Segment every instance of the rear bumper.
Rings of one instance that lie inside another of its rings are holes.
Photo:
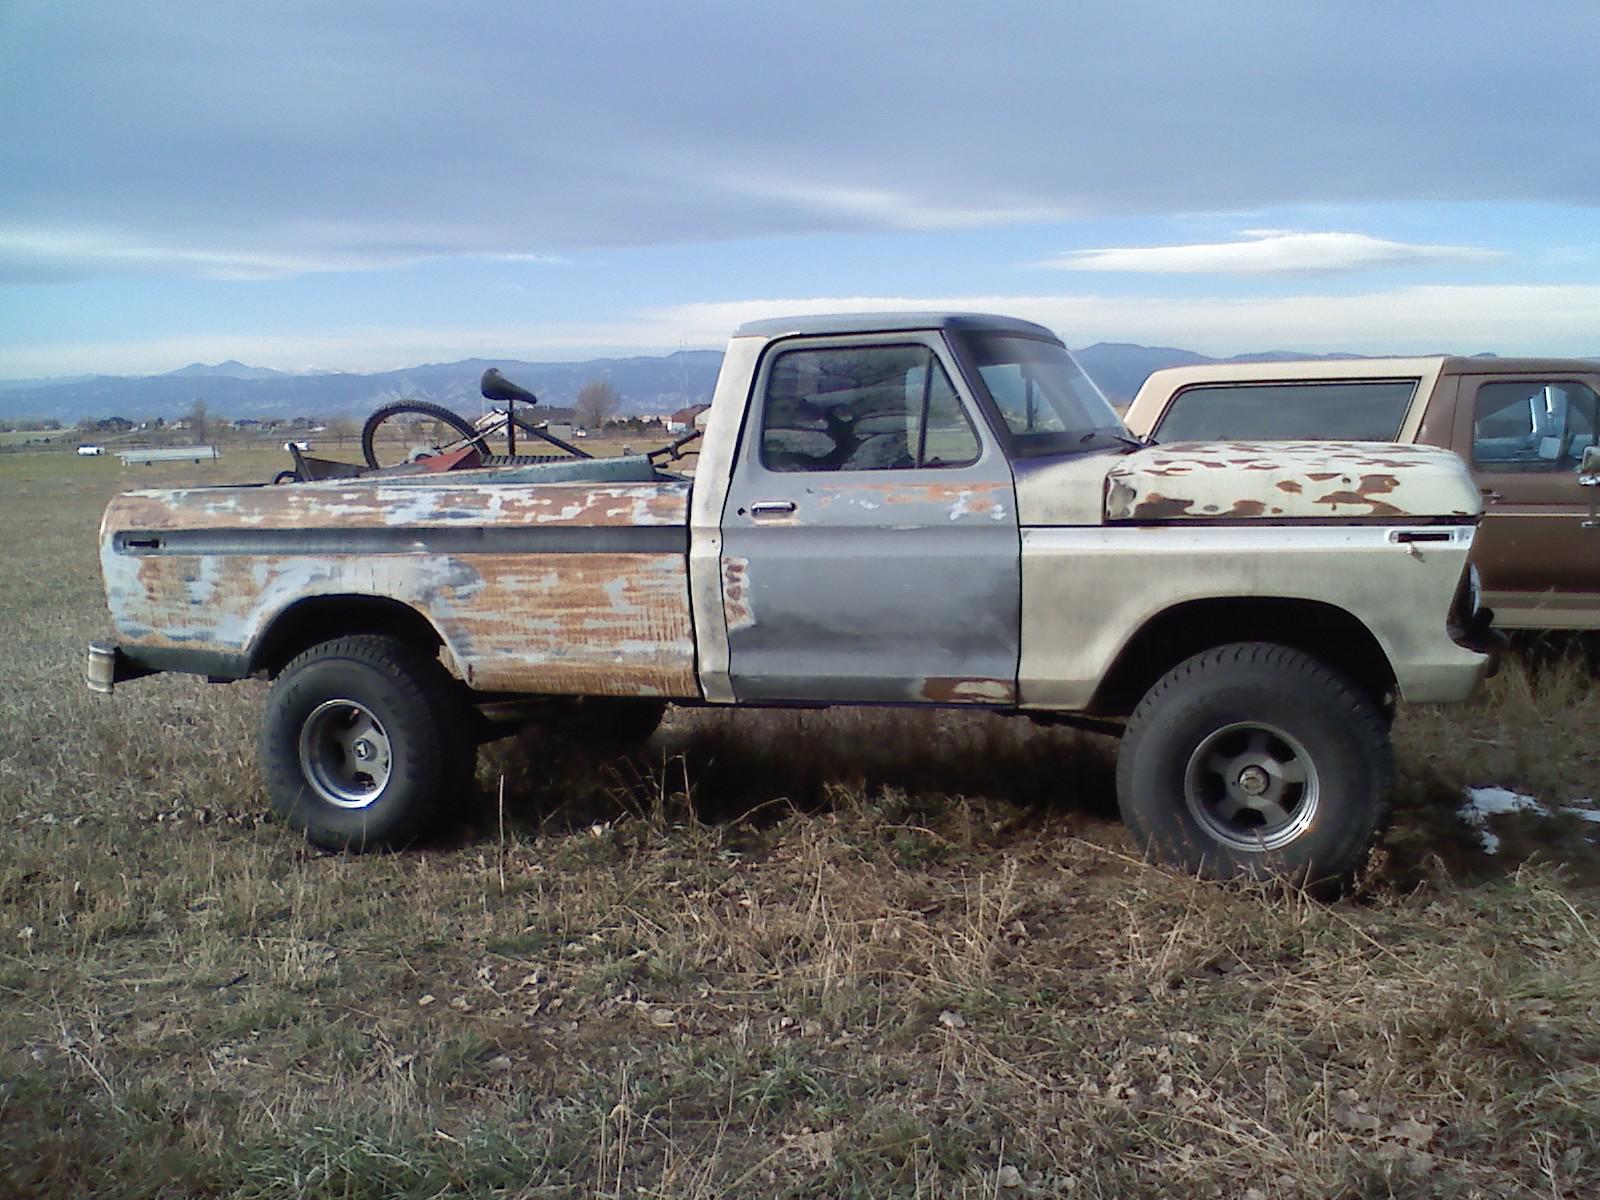
[[[244,678],[250,673],[247,659],[243,656],[214,651],[167,647],[126,646],[104,641],[93,641],[88,645],[84,678],[89,691],[105,695],[112,694],[116,685],[158,673],[170,672],[202,675],[213,681],[229,681]]]
[[[92,640],[88,647],[84,678],[86,685],[91,692],[104,695],[112,694],[116,685],[154,673],[153,669],[134,663],[113,643]]]

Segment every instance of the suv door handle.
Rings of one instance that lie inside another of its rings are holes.
[[[796,510],[796,503],[792,501],[767,501],[753,503],[750,507],[750,512],[752,516],[757,518],[793,514]]]

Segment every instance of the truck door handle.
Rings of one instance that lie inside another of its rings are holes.
[[[773,516],[788,515],[794,513],[797,507],[795,501],[767,501],[754,503],[750,507],[750,512],[753,517],[758,518]]]
[[[1491,503],[1498,502],[1504,498],[1501,493],[1494,489],[1490,488],[1480,488],[1480,494],[1483,499]]]

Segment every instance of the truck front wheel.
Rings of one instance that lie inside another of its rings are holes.
[[[1303,652],[1267,643],[1239,643],[1208,650],[1181,663],[1152,687],[1129,719],[1118,760],[1118,800],[1124,821],[1142,845],[1160,859],[1207,878],[1282,877],[1313,887],[1335,887],[1361,865],[1388,818],[1393,775],[1392,750],[1382,718],[1371,700],[1351,682]]]
[[[336,850],[390,849],[416,838],[439,814],[439,801],[470,783],[473,752],[458,686],[439,663],[393,637],[363,635],[335,639],[310,648],[284,667],[269,696],[260,733],[260,756],[272,806],[286,822],[319,847]]]

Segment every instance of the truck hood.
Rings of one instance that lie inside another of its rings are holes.
[[[1204,442],[1163,444],[1116,457],[1096,455],[1017,471],[1019,515],[1024,525],[1232,521],[1244,519],[1345,521],[1352,520],[1470,519],[1481,513],[1481,498],[1463,462],[1450,451],[1425,446],[1322,441],[1316,442]]]

